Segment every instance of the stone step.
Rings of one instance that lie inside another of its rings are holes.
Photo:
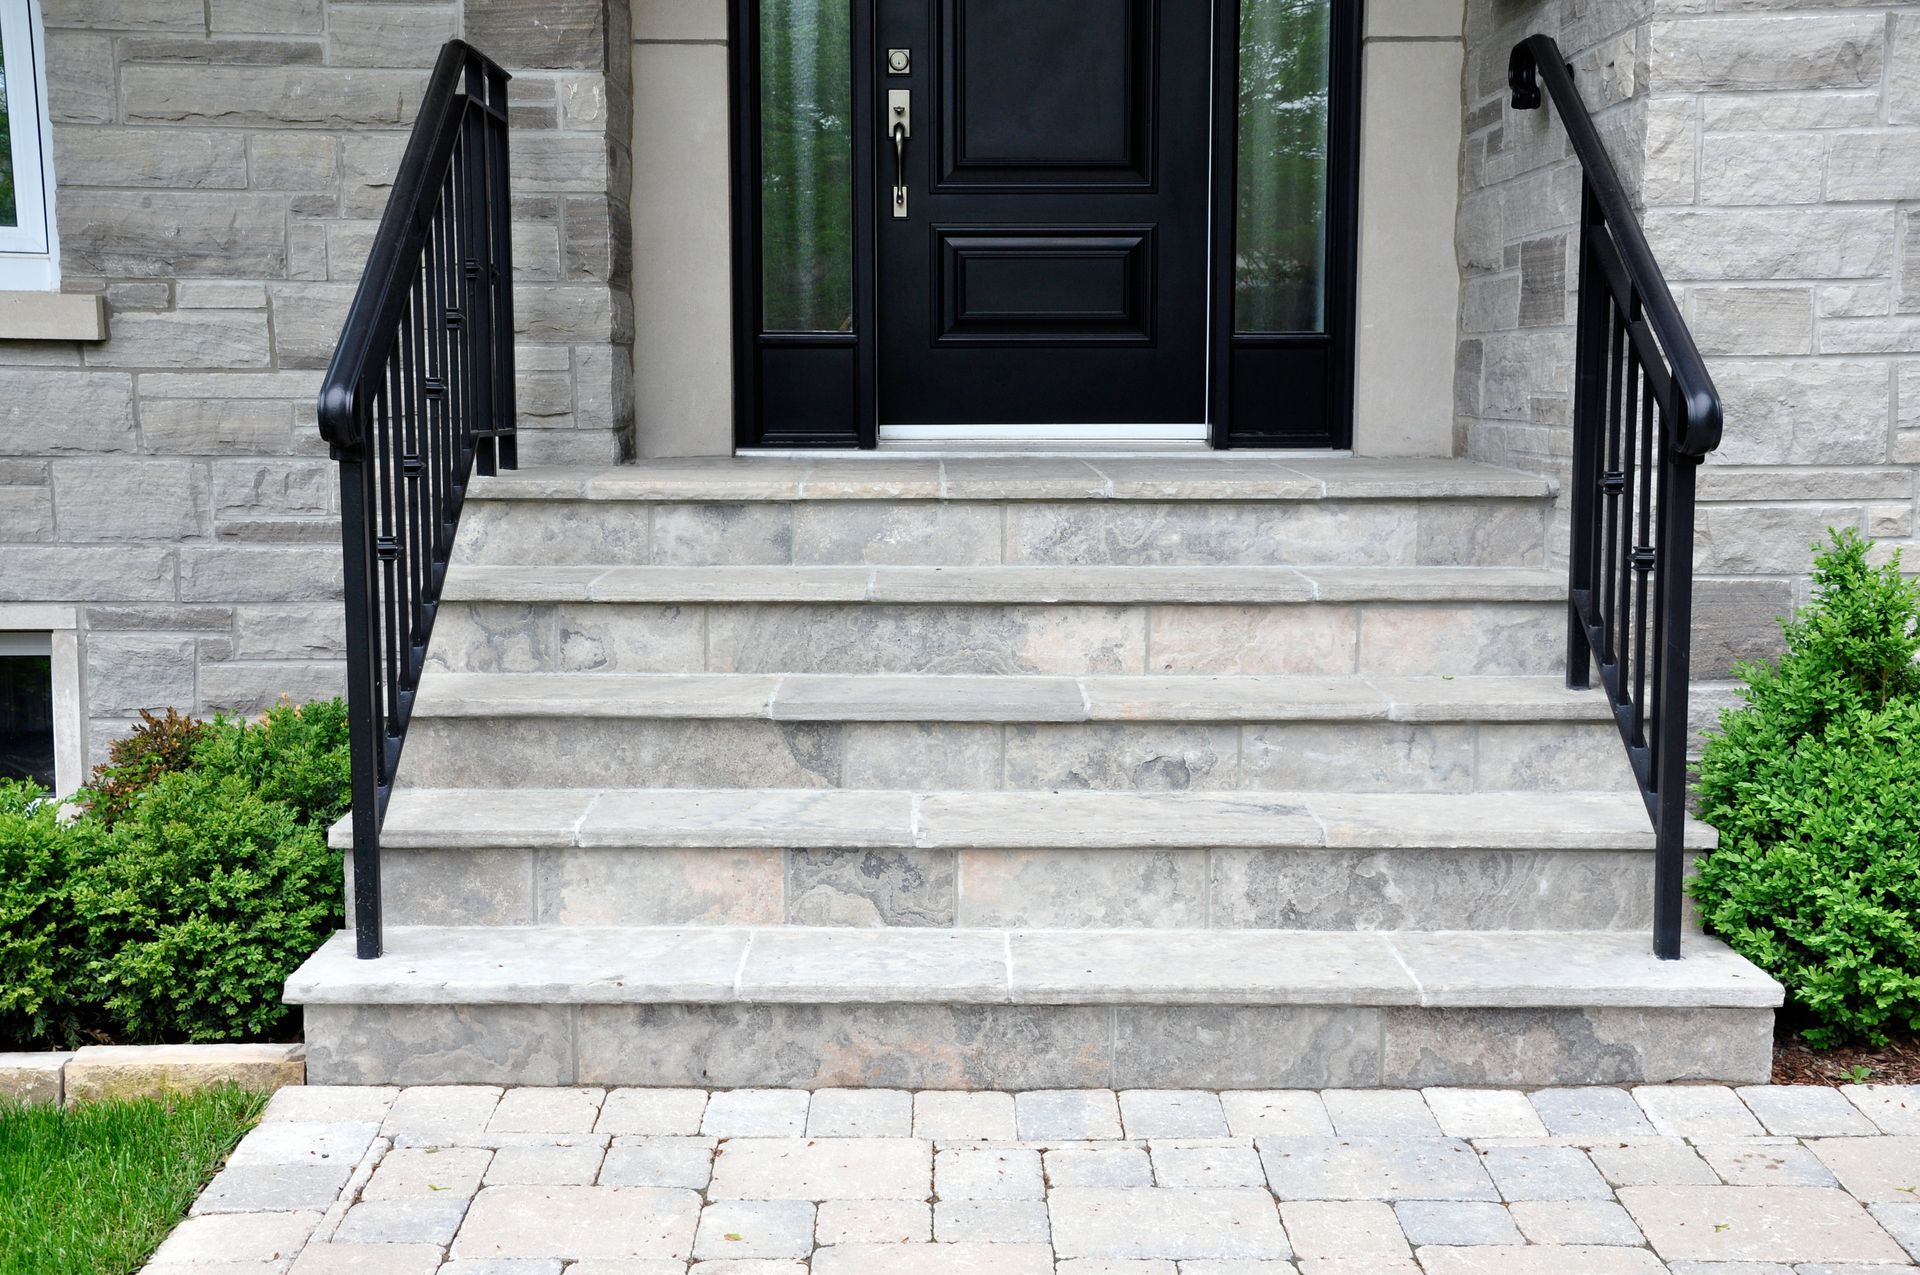
[[[391,923],[482,925],[667,925],[774,924],[939,927],[1401,929],[1645,929],[1651,923],[1652,835],[1637,794],[1585,792],[1369,797],[1333,794],[956,793],[758,792],[433,791],[403,788],[395,792],[383,836],[383,903]],[[1688,831],[1696,848],[1712,844],[1712,831],[1696,823]],[[333,844],[348,845],[342,823]]]
[[[1532,565],[1544,562],[1550,505],[1537,499],[1277,503],[1112,503],[1095,507],[1062,502],[854,502],[661,504],[495,501],[469,505],[459,527],[456,562],[462,565],[784,565],[907,564],[952,566],[1007,565]]]
[[[1653,960],[1643,935],[1580,933],[1395,933],[688,928],[394,928],[382,960],[356,961],[350,934],[337,935],[287,981],[286,1000],[304,1006],[311,1083],[460,1083],[962,1088],[1520,1085],[1701,1079],[1756,1082],[1768,1073],[1777,983],[1717,942],[1694,934],[1680,962]]]
[[[433,674],[424,679],[408,738],[402,781],[424,787],[703,787],[1142,790],[1225,789],[1440,792],[1552,788],[1576,776],[1583,787],[1631,789],[1634,780],[1603,697],[1540,678],[1382,679],[1262,677],[853,677],[722,675]]]
[[[755,568],[467,567],[450,572],[429,655],[434,665],[456,672],[1105,674],[1554,675],[1565,658],[1565,582],[1557,571],[1523,568],[878,568]]]

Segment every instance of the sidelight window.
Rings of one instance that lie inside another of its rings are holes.
[[[1240,9],[1234,276],[1234,327],[1238,333],[1325,332],[1326,326],[1331,0],[1243,0]]]
[[[849,0],[760,0],[759,41],[763,331],[779,333],[851,332],[853,324],[852,68]]]
[[[55,738],[51,641],[47,634],[0,633],[0,779],[29,779],[50,790],[55,788]]]

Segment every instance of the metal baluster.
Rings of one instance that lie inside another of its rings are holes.
[[[1618,659],[1613,640],[1612,623],[1618,604],[1616,553],[1619,521],[1618,504],[1623,478],[1620,472],[1620,439],[1625,331],[1616,308],[1610,315],[1610,341],[1607,407],[1605,422],[1604,462],[1598,487],[1602,498],[1603,565],[1599,581],[1602,597],[1596,601],[1594,616],[1601,629],[1602,648],[1600,654],[1603,670],[1616,667]]]
[[[1633,706],[1632,739],[1644,746],[1649,741],[1646,693],[1648,653],[1648,614],[1650,579],[1656,565],[1657,555],[1652,533],[1655,469],[1664,456],[1664,447],[1656,451],[1653,395],[1650,389],[1643,391],[1641,406],[1640,505],[1637,542],[1633,551],[1633,563],[1636,574],[1636,621],[1632,664],[1633,674],[1632,702]]]

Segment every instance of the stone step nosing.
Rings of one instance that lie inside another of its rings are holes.
[[[339,933],[287,980],[285,1001],[305,1005],[616,1005],[835,1004],[1259,1006],[1368,1006],[1430,1009],[1775,1008],[1784,1001],[1781,985],[1716,939],[1692,933],[1681,961],[1658,961],[1641,935],[1603,932],[1445,932],[809,929],[798,927],[605,928],[601,927],[389,927],[387,954],[377,961],[356,960],[351,933]]]

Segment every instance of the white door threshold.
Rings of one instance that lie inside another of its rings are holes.
[[[1208,426],[1204,423],[1177,424],[909,424],[879,425],[879,442],[947,442],[1004,443],[1060,442],[1105,444],[1117,442],[1207,442]]]

